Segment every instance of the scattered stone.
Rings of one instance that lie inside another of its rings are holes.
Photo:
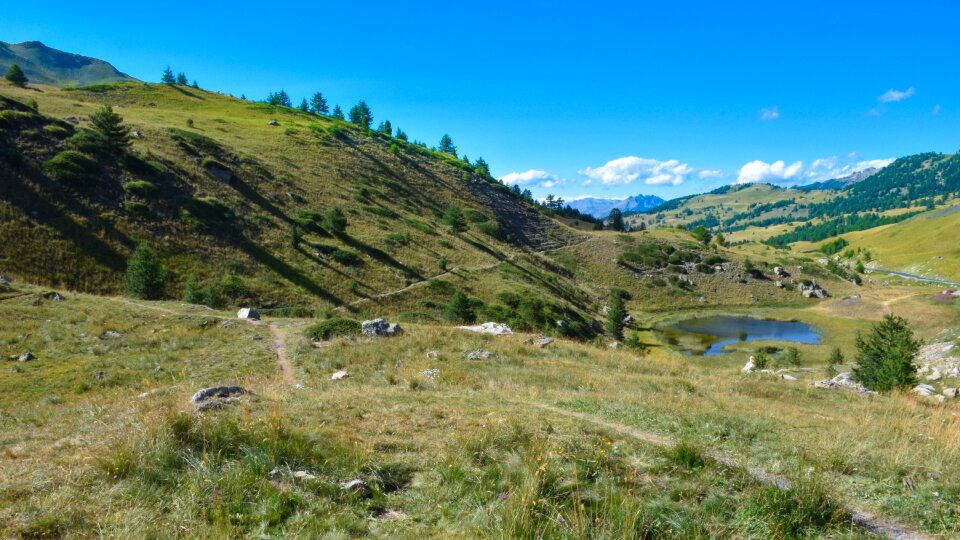
[[[608,348],[615,350],[620,349],[621,345],[619,341],[612,341],[608,346]]]
[[[191,397],[190,402],[194,404],[198,411],[219,408],[240,400],[240,396],[246,394],[252,394],[252,392],[239,386],[218,386],[200,390]]]
[[[365,336],[372,337],[395,337],[404,333],[403,329],[396,323],[388,323],[385,319],[379,318],[378,319],[363,321],[361,325],[362,332]]]
[[[791,381],[796,381],[799,379],[798,378],[792,375],[786,374],[781,374],[780,377],[781,379]]]
[[[489,359],[493,354],[492,352],[480,349],[473,351],[465,351],[466,358],[470,360],[476,360]]]
[[[534,344],[539,348],[543,348],[550,344],[554,341],[554,339],[549,337],[542,337],[544,338],[537,339]]]
[[[62,295],[54,291],[44,293],[43,298],[52,301],[57,302],[61,301],[65,299]]]
[[[151,101],[147,103],[147,106],[152,107],[156,107],[157,105],[157,103]]]
[[[942,375],[939,369],[935,368],[934,367],[931,371],[930,375],[926,376],[926,380],[931,381],[935,381],[941,379]]]
[[[230,184],[233,179],[233,173],[227,168],[215,163],[209,163],[204,167],[204,171],[208,173],[208,174],[226,184]]]
[[[913,388],[912,392],[916,393],[922,396],[929,397],[935,393],[935,389],[933,386],[925,384],[919,384]]]
[[[440,374],[440,370],[436,368],[432,368],[426,370],[422,372],[422,375],[429,380],[435,381],[439,378]]]
[[[784,285],[783,281],[779,280],[775,281],[775,286],[778,288],[784,288]]]
[[[104,333],[102,337],[106,338],[113,339],[121,338],[123,336],[119,332],[110,330]]]
[[[827,291],[820,287],[816,281],[817,280],[812,280],[811,284],[808,285],[801,283],[799,289],[804,298],[826,298],[830,296]]]
[[[303,470],[293,472],[293,477],[298,480],[309,481],[316,480],[317,477]]]
[[[330,380],[340,380],[346,378],[350,376],[349,372],[345,370],[340,370],[335,372],[331,375]]]
[[[279,122],[277,120],[273,119],[271,119],[268,123],[268,125],[273,126],[279,126]]]
[[[106,373],[103,371],[98,371],[94,373],[94,379],[97,380],[104,380],[106,377]]]
[[[8,286],[12,284],[12,280],[9,276],[5,275],[0,275],[0,285],[3,285]]]
[[[854,390],[864,395],[872,395],[877,393],[866,389],[861,383],[854,381],[852,372],[843,372],[830,379],[819,381],[812,383],[813,387],[829,389],[845,389]]]
[[[36,357],[33,353],[28,351],[18,356],[17,359],[18,362],[27,362],[36,359]]]
[[[790,274],[781,266],[775,266],[774,271],[773,271],[776,276],[782,278],[789,277]]]
[[[394,509],[385,509],[383,512],[376,516],[377,519],[392,520],[398,520],[406,518],[406,514],[401,511]]]
[[[142,134],[139,130],[135,130],[131,132],[131,136],[134,138],[138,139],[142,138]]]
[[[755,357],[751,355],[748,359],[747,363],[744,366],[741,370],[742,373],[749,373],[755,370]]]
[[[634,317],[630,315],[626,315],[622,321],[625,326],[631,326],[633,325],[635,321]]]
[[[362,479],[355,479],[343,483],[340,485],[341,491],[350,492],[360,496],[366,496],[370,494],[369,486]]]
[[[945,388],[942,393],[945,397],[950,398],[956,398],[958,395],[958,388]]]
[[[557,320],[555,325],[559,328],[564,329],[568,328],[569,324],[568,321],[564,320]]]
[[[239,319],[260,320],[260,315],[255,309],[251,308],[241,308],[237,313],[237,318]]]
[[[511,328],[506,323],[487,322],[482,324],[473,326],[460,326],[458,328],[478,333],[496,335],[510,335],[513,333]]]
[[[426,357],[429,359],[434,359],[439,357],[439,352],[435,350],[431,350],[426,352]]]

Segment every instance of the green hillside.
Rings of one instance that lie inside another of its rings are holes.
[[[123,73],[109,63],[102,60],[65,52],[49,47],[38,41],[29,41],[16,44],[0,42],[0,72],[5,73],[11,64],[18,64],[32,83],[60,86],[80,86],[137,80]]]

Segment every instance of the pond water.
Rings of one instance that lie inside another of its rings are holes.
[[[806,344],[820,344],[820,335],[813,327],[805,323],[793,321],[781,321],[740,316],[731,316],[720,315],[706,317],[685,319],[661,329],[671,344],[678,345],[693,353],[711,356],[723,354],[726,345],[742,342],[758,341],[762,340],[783,341]]]

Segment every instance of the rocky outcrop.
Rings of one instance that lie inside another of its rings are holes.
[[[241,319],[256,320],[260,320],[260,314],[255,309],[251,308],[241,308],[237,314],[237,318]]]
[[[799,289],[804,298],[827,298],[829,295],[826,290],[819,286],[815,279],[809,284],[800,283]]]
[[[814,382],[813,386],[818,388],[855,390],[861,394],[868,395],[877,393],[867,389],[861,384],[853,379],[853,374],[850,372],[843,372],[830,379]]]
[[[478,333],[494,335],[510,335],[513,333],[511,328],[506,323],[487,322],[482,324],[473,326],[460,326],[458,328]]]
[[[384,319],[378,317],[378,319],[363,321],[361,325],[361,330],[364,335],[368,337],[394,337],[403,334],[403,329],[396,323],[390,323]]]
[[[225,406],[239,401],[242,395],[253,394],[248,390],[239,386],[217,386],[203,389],[194,394],[190,400],[197,410],[201,411],[224,407]]]

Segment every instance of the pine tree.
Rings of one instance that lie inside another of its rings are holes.
[[[126,292],[131,297],[146,299],[156,299],[162,296],[165,279],[165,272],[156,254],[148,244],[142,242],[135,249],[128,263],[125,275]]]
[[[102,137],[104,149],[110,153],[119,153],[129,146],[131,141],[130,136],[130,128],[126,126],[122,125],[122,117],[113,111],[112,106],[105,105],[90,116],[90,121],[95,132]]]
[[[288,94],[282,89],[278,92],[269,94],[266,101],[268,104],[278,106],[292,107],[292,103]]]
[[[197,81],[195,80],[194,80],[191,86],[192,88],[196,89],[200,89],[200,88]]]
[[[456,323],[469,323],[474,321],[476,316],[474,312],[473,307],[468,297],[463,293],[458,291],[453,296],[451,300],[444,309],[443,318],[449,322]]]
[[[479,174],[486,177],[490,177],[490,172],[489,167],[486,161],[481,157],[476,160],[474,164],[476,169]]]
[[[832,351],[827,364],[834,365],[838,365],[843,364],[845,359],[843,354],[840,348],[836,346]]]
[[[176,79],[172,71],[169,66],[164,70],[161,80],[162,83],[168,85],[173,85],[176,83]]]
[[[623,332],[624,320],[627,315],[624,305],[622,294],[618,291],[611,293],[610,300],[608,304],[607,315],[607,320],[605,326],[605,330],[610,337],[617,340],[623,340]]]
[[[456,146],[454,144],[452,138],[448,134],[444,134],[441,139],[438,147],[438,151],[456,156],[457,152]]]
[[[324,97],[321,92],[316,92],[311,99],[311,109],[314,113],[328,115],[330,111],[328,106],[327,101]]]
[[[334,108],[331,116],[335,119],[341,120],[345,120],[345,117],[343,111],[339,105],[336,105]]]
[[[374,118],[370,109],[362,99],[350,110],[349,114],[350,122],[364,128],[369,129],[372,123]]]
[[[310,108],[308,103],[306,99],[304,97],[301,102],[298,108],[302,111],[305,112],[309,112]]]
[[[323,228],[333,234],[339,235],[345,233],[347,225],[347,220],[343,212],[339,207],[332,207],[325,215],[323,221]]]
[[[392,136],[393,134],[392,126],[389,120],[385,120],[387,121],[382,122],[378,128],[378,131],[388,136]]]
[[[188,80],[185,74],[186,73],[180,72],[176,77],[176,84],[181,86],[185,86],[188,84]]]
[[[443,217],[445,224],[449,227],[449,231],[454,234],[459,234],[468,230],[468,223],[465,216],[459,206],[451,205],[446,211]]]
[[[908,388],[917,383],[916,367],[913,360],[922,344],[915,339],[907,321],[899,317],[889,314],[880,322],[875,324],[868,335],[857,334],[856,345],[858,350],[854,372],[854,378],[870,390],[883,391],[899,388]]]
[[[395,138],[399,140],[405,141],[409,141],[407,134],[404,132],[399,128],[397,128]]]
[[[5,76],[6,80],[12,84],[19,87],[24,87],[28,81],[28,79],[18,64],[15,63],[10,65]]]
[[[609,218],[610,224],[608,228],[610,230],[621,232],[625,230],[622,214],[621,210],[615,208],[610,211]]]

